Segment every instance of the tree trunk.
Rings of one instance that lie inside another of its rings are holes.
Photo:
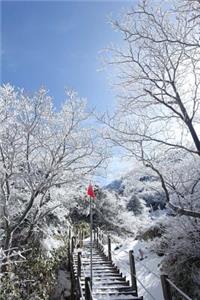
[[[200,155],[200,141],[197,134],[191,121],[190,120],[186,120],[185,122],[189,130],[195,145],[198,152],[199,157]]]

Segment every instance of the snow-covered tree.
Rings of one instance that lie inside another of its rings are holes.
[[[59,205],[59,199],[51,199],[51,188],[63,185],[69,185],[83,178],[88,174],[92,174],[98,166],[101,166],[106,157],[102,142],[100,143],[94,129],[90,125],[89,121],[91,114],[86,108],[86,101],[79,98],[76,92],[72,91],[67,91],[67,99],[60,111],[56,111],[53,105],[52,98],[48,96],[47,91],[43,88],[30,97],[25,91],[15,89],[9,85],[5,85],[0,88],[0,188],[1,228],[3,228],[3,245],[6,250],[11,247],[13,236],[18,237],[22,234],[24,241],[36,223],[48,213]]]
[[[143,162],[145,166],[150,167],[160,179],[167,201],[176,212],[200,218],[200,211],[189,211],[184,209],[184,205],[180,206],[173,205],[166,186],[165,177],[159,168],[162,164],[161,159],[168,164],[168,173],[170,173],[169,167],[174,163],[173,148],[182,153],[190,153],[196,162],[195,155],[199,160],[200,152],[199,125],[200,119],[199,107],[200,101],[200,69],[199,18],[194,17],[194,7],[199,8],[199,4],[194,1],[192,7],[188,3],[185,10],[179,1],[171,2],[167,5],[160,1],[140,1],[138,5],[124,13],[118,21],[110,21],[115,30],[121,34],[123,39],[120,46],[113,45],[107,49],[107,62],[114,67],[116,76],[116,83],[119,99],[118,105],[113,116],[106,114],[101,117],[101,121],[107,126],[103,132],[104,138],[110,140],[114,145],[122,147],[131,155]],[[169,151],[171,156],[171,165],[169,158]],[[194,178],[194,184],[198,178]]]
[[[154,239],[152,247],[158,254],[163,255],[162,267],[162,271],[168,274],[171,280],[188,295],[193,299],[198,299],[200,292],[199,280],[200,270],[200,241],[199,220],[182,216],[178,218],[171,217],[170,220],[168,216],[165,221],[163,225],[164,225],[164,230],[161,237]],[[175,293],[174,299],[178,299],[180,295]],[[173,289],[173,293],[175,292]]]

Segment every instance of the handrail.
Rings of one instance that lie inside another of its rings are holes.
[[[156,299],[147,289],[144,285],[138,278],[137,276],[133,274],[134,276],[140,284],[144,289],[150,296],[153,300],[157,300]]]
[[[93,292],[92,291],[90,282],[88,282],[88,288],[89,286],[91,300],[93,300]],[[83,264],[82,263],[82,267],[85,279],[87,276],[86,275],[86,271]]]
[[[133,274],[134,276],[140,284],[144,289],[150,296],[153,300],[156,300],[153,295],[149,292],[142,282],[139,280],[137,276]],[[129,273],[127,274],[132,275],[130,273],[130,269],[129,271],[125,266],[123,266],[119,268],[123,270],[124,269],[126,273]],[[124,262],[124,261],[115,257],[116,260],[119,261]]]
[[[192,300],[193,299],[188,296],[181,290],[168,278],[166,278],[166,279],[171,286],[181,294],[184,298],[188,300]]]
[[[171,292],[170,290],[170,286],[176,290],[184,299],[188,300],[192,300],[192,298],[191,298],[187,295],[179,288],[165,275],[161,275],[161,278],[159,276],[159,275],[154,272],[142,262],[138,261],[142,266],[157,278],[161,279],[164,296],[165,299],[172,298]],[[98,227],[97,243],[102,249],[102,251],[106,256],[112,253],[115,260],[124,264],[124,260],[121,259],[117,257],[115,253],[110,246],[110,250],[106,251],[107,252],[109,253],[105,253],[105,248],[104,249],[105,244],[106,236],[104,232],[99,228]],[[136,275],[137,274],[132,274],[132,271],[131,274],[129,269],[128,271],[127,268],[123,266],[120,266],[120,269],[124,269],[127,273],[132,275],[136,278],[139,284],[140,284],[153,300],[157,300],[155,298],[148,290]],[[81,285],[80,278],[81,277],[77,276],[77,280],[80,293],[81,297],[83,296],[83,291]],[[87,282],[90,295],[91,299],[89,300],[93,300],[92,288],[90,282]],[[83,264],[81,264],[81,267],[83,271],[84,275],[85,279],[86,277],[86,273]],[[73,255],[72,258],[71,262],[73,263]],[[123,251],[122,249],[118,254]],[[109,242],[108,240],[108,244],[110,244]]]
[[[88,282],[88,288],[89,286],[91,300],[93,300],[93,294],[90,282]]]
[[[91,284],[91,280],[90,282],[91,278],[90,277],[86,277],[85,280],[85,300],[92,300],[94,299],[93,296]]]
[[[188,296],[179,288],[168,278],[166,278],[166,281],[181,295],[187,300],[193,300]],[[101,229],[99,228],[98,244],[103,248],[104,247],[103,240],[103,239],[105,235]],[[134,273],[133,275],[145,290],[151,297],[154,300],[156,300],[153,295],[152,295],[138,278]],[[160,277],[154,272],[144,264],[140,261],[138,262],[152,274],[157,278],[160,279]],[[111,250],[112,255],[113,253],[113,257],[115,257],[116,261],[120,261],[124,263],[124,261],[116,257],[116,254]],[[124,266],[119,268],[123,269],[130,274],[130,270],[129,272]],[[103,251],[104,253],[104,248]]]
[[[188,296],[180,289],[168,278],[166,279],[172,287],[176,290],[187,300],[193,300]],[[140,264],[147,270],[157,278],[160,279],[160,277],[154,272],[143,263],[140,261],[138,261],[139,263]],[[123,262],[123,261],[118,258],[119,259],[117,259],[115,254],[113,250],[112,253],[116,260]],[[145,288],[138,278],[136,277],[139,283]],[[119,253],[122,252],[121,250]],[[129,273],[130,275],[130,272]]]
[[[78,277],[78,285],[80,293],[80,298],[84,297],[83,296],[83,290],[81,284],[80,277]]]

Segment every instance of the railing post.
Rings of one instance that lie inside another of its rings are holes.
[[[101,232],[101,243],[102,251],[104,249],[103,245],[104,245],[103,232],[102,230]]]
[[[70,241],[71,239],[71,226],[69,226],[69,230],[68,237]]]
[[[96,239],[97,245],[97,249],[99,246],[99,228],[97,226],[97,241]]]
[[[109,235],[108,236],[108,260],[111,261],[112,260],[111,251],[111,239]]]
[[[70,271],[71,261],[71,253],[70,249],[71,251],[70,246],[70,238],[68,241],[68,250],[67,248],[68,254],[68,266],[67,264],[68,271]]]
[[[80,239],[80,230],[77,230],[76,237],[76,243],[78,243],[79,245]]]
[[[74,251],[75,245],[75,238],[74,235],[71,239],[71,253],[75,252]]]
[[[71,258],[70,269],[71,285],[71,299],[74,300],[75,300],[75,279],[73,267],[73,257],[71,253]]]
[[[81,252],[78,252],[78,258],[77,271],[77,276],[80,277],[81,277]]]
[[[163,275],[160,276],[161,280],[162,289],[164,298],[164,300],[172,300],[172,296],[169,282],[167,280],[168,276],[163,274]]]
[[[81,247],[83,247],[84,233],[82,228],[81,235]]]
[[[101,229],[99,229],[99,245],[101,246],[102,243],[101,238]]]
[[[131,279],[132,287],[135,291],[136,292],[136,296],[138,296],[137,284],[136,275],[135,261],[134,256],[133,250],[130,250],[129,253],[130,267]]]
[[[90,285],[91,281],[90,277],[86,277],[85,280],[85,300],[91,300],[92,298],[92,297],[89,285]]]
[[[103,233],[101,229],[101,248],[102,252],[104,249],[103,245],[104,245],[103,237]]]
[[[99,249],[101,249],[101,230],[99,227],[98,232],[98,241]]]

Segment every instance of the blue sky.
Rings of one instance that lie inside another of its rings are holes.
[[[100,51],[112,42],[120,42],[121,38],[118,33],[115,33],[108,22],[108,16],[112,14],[113,17],[117,17],[124,8],[129,7],[134,4],[134,1],[40,1],[19,1],[2,1],[1,4],[1,76],[1,83],[10,83],[17,87],[22,87],[28,92],[33,92],[43,85],[49,90],[49,94],[53,97],[55,105],[58,110],[64,101],[64,87],[69,87],[78,91],[79,95],[88,99],[88,103],[90,107],[96,107],[98,111],[110,110],[114,107],[115,99],[115,92],[111,89],[108,77],[108,73],[104,71],[97,71],[101,68]],[[103,180],[103,184],[122,174],[123,170],[127,170],[127,162],[121,160],[118,151],[113,153],[113,158],[107,171],[107,179]]]
[[[5,83],[9,82],[17,87],[22,87],[31,92],[43,85],[49,90],[49,94],[53,96],[55,105],[58,109],[64,98],[64,87],[69,87],[77,90],[80,95],[88,99],[89,105],[97,107],[98,110],[103,110],[113,106],[114,93],[110,87],[106,72],[97,72],[101,65],[99,51],[108,45],[112,41],[116,42],[120,40],[118,33],[114,32],[108,22],[107,18],[111,13],[114,17],[119,15],[122,9],[132,5],[135,1],[130,2],[126,1],[64,1],[3,1],[1,4],[1,14],[2,18],[1,29],[2,36],[1,55],[1,81]]]

